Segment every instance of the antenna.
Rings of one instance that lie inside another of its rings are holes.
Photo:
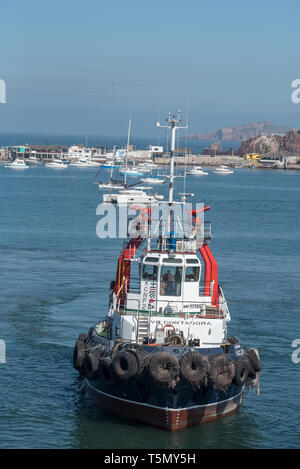
[[[181,128],[184,129],[188,128],[188,126],[183,126],[177,125],[182,122],[181,117],[181,112],[179,108],[177,115],[173,114],[173,116],[169,111],[166,121],[167,125],[161,125],[159,121],[157,123],[157,127],[163,128],[167,128],[171,129],[171,139],[170,162],[170,166],[169,187],[169,203],[173,203],[174,183],[174,156],[175,146],[176,130]]]

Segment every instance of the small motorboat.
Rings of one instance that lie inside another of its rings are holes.
[[[44,166],[48,168],[57,169],[63,169],[68,167],[68,165],[61,160],[57,159],[53,159],[53,161],[44,163]]]
[[[143,176],[144,172],[139,171],[141,170],[135,169],[130,169],[120,168],[119,174],[121,175],[132,176],[137,176],[135,177]]]
[[[7,163],[3,166],[6,168],[19,169],[28,169],[28,166],[26,165],[24,160],[16,158],[13,162]]]
[[[125,187],[123,183],[121,181],[120,183],[116,181],[117,182],[113,182],[112,180],[109,182],[104,183],[100,181],[99,180],[98,185],[99,189],[106,190],[116,190],[125,189]]]
[[[224,165],[222,165],[218,167],[213,170],[213,173],[218,174],[226,175],[227,174],[233,174],[234,171],[230,169],[226,166]]]
[[[117,169],[118,167],[118,165],[112,161],[106,161],[105,163],[101,164],[101,168],[110,169]]]
[[[202,166],[197,166],[199,167],[195,167],[188,171],[187,172],[188,175],[197,175],[201,176],[208,175],[208,172],[203,171],[201,167]]]
[[[92,161],[88,159],[80,159],[80,160],[69,163],[69,166],[73,167],[84,168],[91,167],[100,166],[100,163],[96,162],[97,161]]]
[[[147,184],[155,185],[160,184],[164,184],[166,182],[165,179],[163,179],[155,177],[151,176],[153,177],[143,178],[142,177],[141,181]]]

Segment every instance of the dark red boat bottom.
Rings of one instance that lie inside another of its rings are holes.
[[[146,404],[142,404],[113,396],[103,392],[93,387],[91,383],[87,381],[87,392],[98,400],[101,409],[117,415],[121,417],[146,423],[158,427],[173,431],[184,429],[188,427],[212,421],[228,415],[232,413],[241,405],[243,397],[243,392],[232,398],[216,403],[201,406],[197,406],[186,408],[175,409],[158,407]]]

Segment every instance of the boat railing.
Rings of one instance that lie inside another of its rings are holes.
[[[224,315],[225,316],[230,318],[230,313],[227,302],[224,295],[222,287],[219,284],[219,309],[223,311]]]
[[[140,294],[141,282],[140,278],[138,278],[130,277],[130,281],[128,285],[127,283],[127,293],[133,293]]]
[[[130,277],[130,282],[126,284],[126,292],[128,293],[132,293],[139,294],[141,289],[141,282],[140,278],[134,277]],[[214,282],[212,281],[201,281],[199,284],[199,296],[212,296],[213,294],[213,288]]]
[[[213,294],[213,288],[214,282],[212,281],[201,281],[199,284],[199,295],[202,296],[212,296]]]
[[[141,307],[141,303],[140,299],[131,298],[129,302],[129,306],[127,306],[127,302],[122,305],[119,301],[116,305],[115,311],[121,314],[135,316],[144,315],[148,315],[152,317],[163,316],[167,318],[170,317],[174,317],[186,319],[189,318],[201,318],[220,319],[225,317],[225,313],[222,309],[210,304],[206,304],[202,302],[194,302],[179,300],[156,300],[150,303],[146,306]]]
[[[209,241],[212,237],[211,222],[204,222],[204,224],[197,227],[193,227],[189,224],[183,224],[182,228],[179,234],[176,234],[172,237],[167,233],[164,235],[157,236],[155,232],[153,233],[149,232],[150,246],[150,250],[158,252],[167,252],[171,251],[175,252],[184,253],[190,252],[195,253],[199,247],[203,244],[204,241]]]

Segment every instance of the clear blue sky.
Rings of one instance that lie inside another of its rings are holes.
[[[189,108],[190,133],[212,131],[220,127],[265,120],[300,128],[300,106],[291,102],[291,81],[300,77],[300,47],[299,32],[300,0],[209,0],[151,0],[112,0],[108,1],[96,0],[1,0],[0,7],[0,78],[5,80],[7,88],[7,104],[0,104],[0,132],[13,132],[75,134],[126,135],[129,115],[133,120],[133,133],[137,136],[156,135],[155,123],[159,107],[161,118],[170,111]]]

